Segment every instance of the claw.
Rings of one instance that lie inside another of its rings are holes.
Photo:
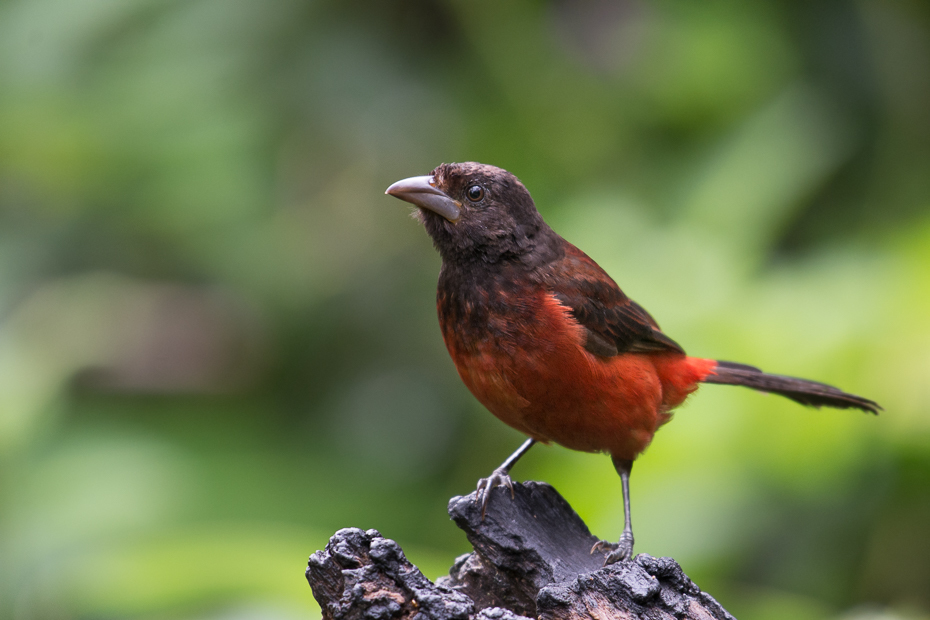
[[[632,559],[633,555],[633,540],[632,536],[621,535],[619,542],[615,545],[611,545],[614,550],[610,552],[605,559],[605,566],[621,561],[626,561]]]
[[[492,489],[499,486],[505,486],[510,490],[512,500],[515,496],[515,493],[512,480],[504,469],[498,468],[491,473],[487,478],[483,478],[478,481],[475,497],[475,503],[481,505],[481,509],[482,521],[485,517],[486,511]]]
[[[590,550],[590,554],[594,554],[596,552],[603,552],[601,553],[611,552],[617,548],[617,544],[602,540],[600,540],[594,544]]]

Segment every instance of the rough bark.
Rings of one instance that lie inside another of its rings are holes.
[[[563,498],[548,484],[532,482],[514,485],[514,497],[504,488],[494,489],[484,520],[474,494],[450,500],[449,513],[471,542],[475,552],[457,558],[448,577],[441,577],[435,585],[407,560],[399,546],[376,531],[349,528],[338,531],[323,550],[311,555],[306,575],[327,620],[389,620],[393,619],[442,620],[520,620],[534,617],[543,620],[587,618],[726,620],[733,618],[711,596],[701,591],[671,558],[654,558],[643,553],[630,561],[603,567],[604,553],[589,553],[598,540]]]

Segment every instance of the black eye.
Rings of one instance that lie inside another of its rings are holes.
[[[467,197],[470,201],[475,202],[479,201],[483,198],[484,194],[484,189],[478,185],[474,185],[469,187],[466,193]]]

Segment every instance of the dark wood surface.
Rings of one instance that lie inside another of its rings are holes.
[[[449,575],[432,583],[407,560],[398,544],[375,531],[348,528],[337,531],[324,549],[311,555],[306,575],[326,620],[382,620],[414,618],[418,620],[518,620],[522,618],[559,619],[589,618],[726,620],[733,618],[709,595],[701,591],[671,558],[654,558],[643,553],[629,561],[603,567],[604,553],[590,553],[597,540],[570,506],[551,486],[541,483],[514,484],[514,496],[505,488],[495,488],[483,519],[474,495],[453,498],[448,506],[451,518],[465,533],[475,552],[456,558]]]

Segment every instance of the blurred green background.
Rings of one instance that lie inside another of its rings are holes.
[[[444,512],[448,497],[470,491],[523,440],[482,409],[461,384],[441,342],[433,299],[439,260],[405,204],[382,194],[390,183],[449,161],[477,160],[510,169],[525,182],[550,225],[593,257],[692,354],[756,364],[768,370],[826,381],[881,402],[883,416],[806,408],[752,391],[709,386],[683,408],[636,465],[632,486],[638,551],[676,557],[694,579],[740,619],[930,618],[930,8],[926,2],[574,1],[353,0],[7,0],[0,3],[0,616],[5,618],[298,619],[320,614],[302,574],[308,557],[340,526],[375,528],[399,542],[430,578],[443,574],[468,544]],[[514,470],[515,477],[552,482],[602,538],[617,538],[623,524],[619,480],[606,457],[538,446]]]

